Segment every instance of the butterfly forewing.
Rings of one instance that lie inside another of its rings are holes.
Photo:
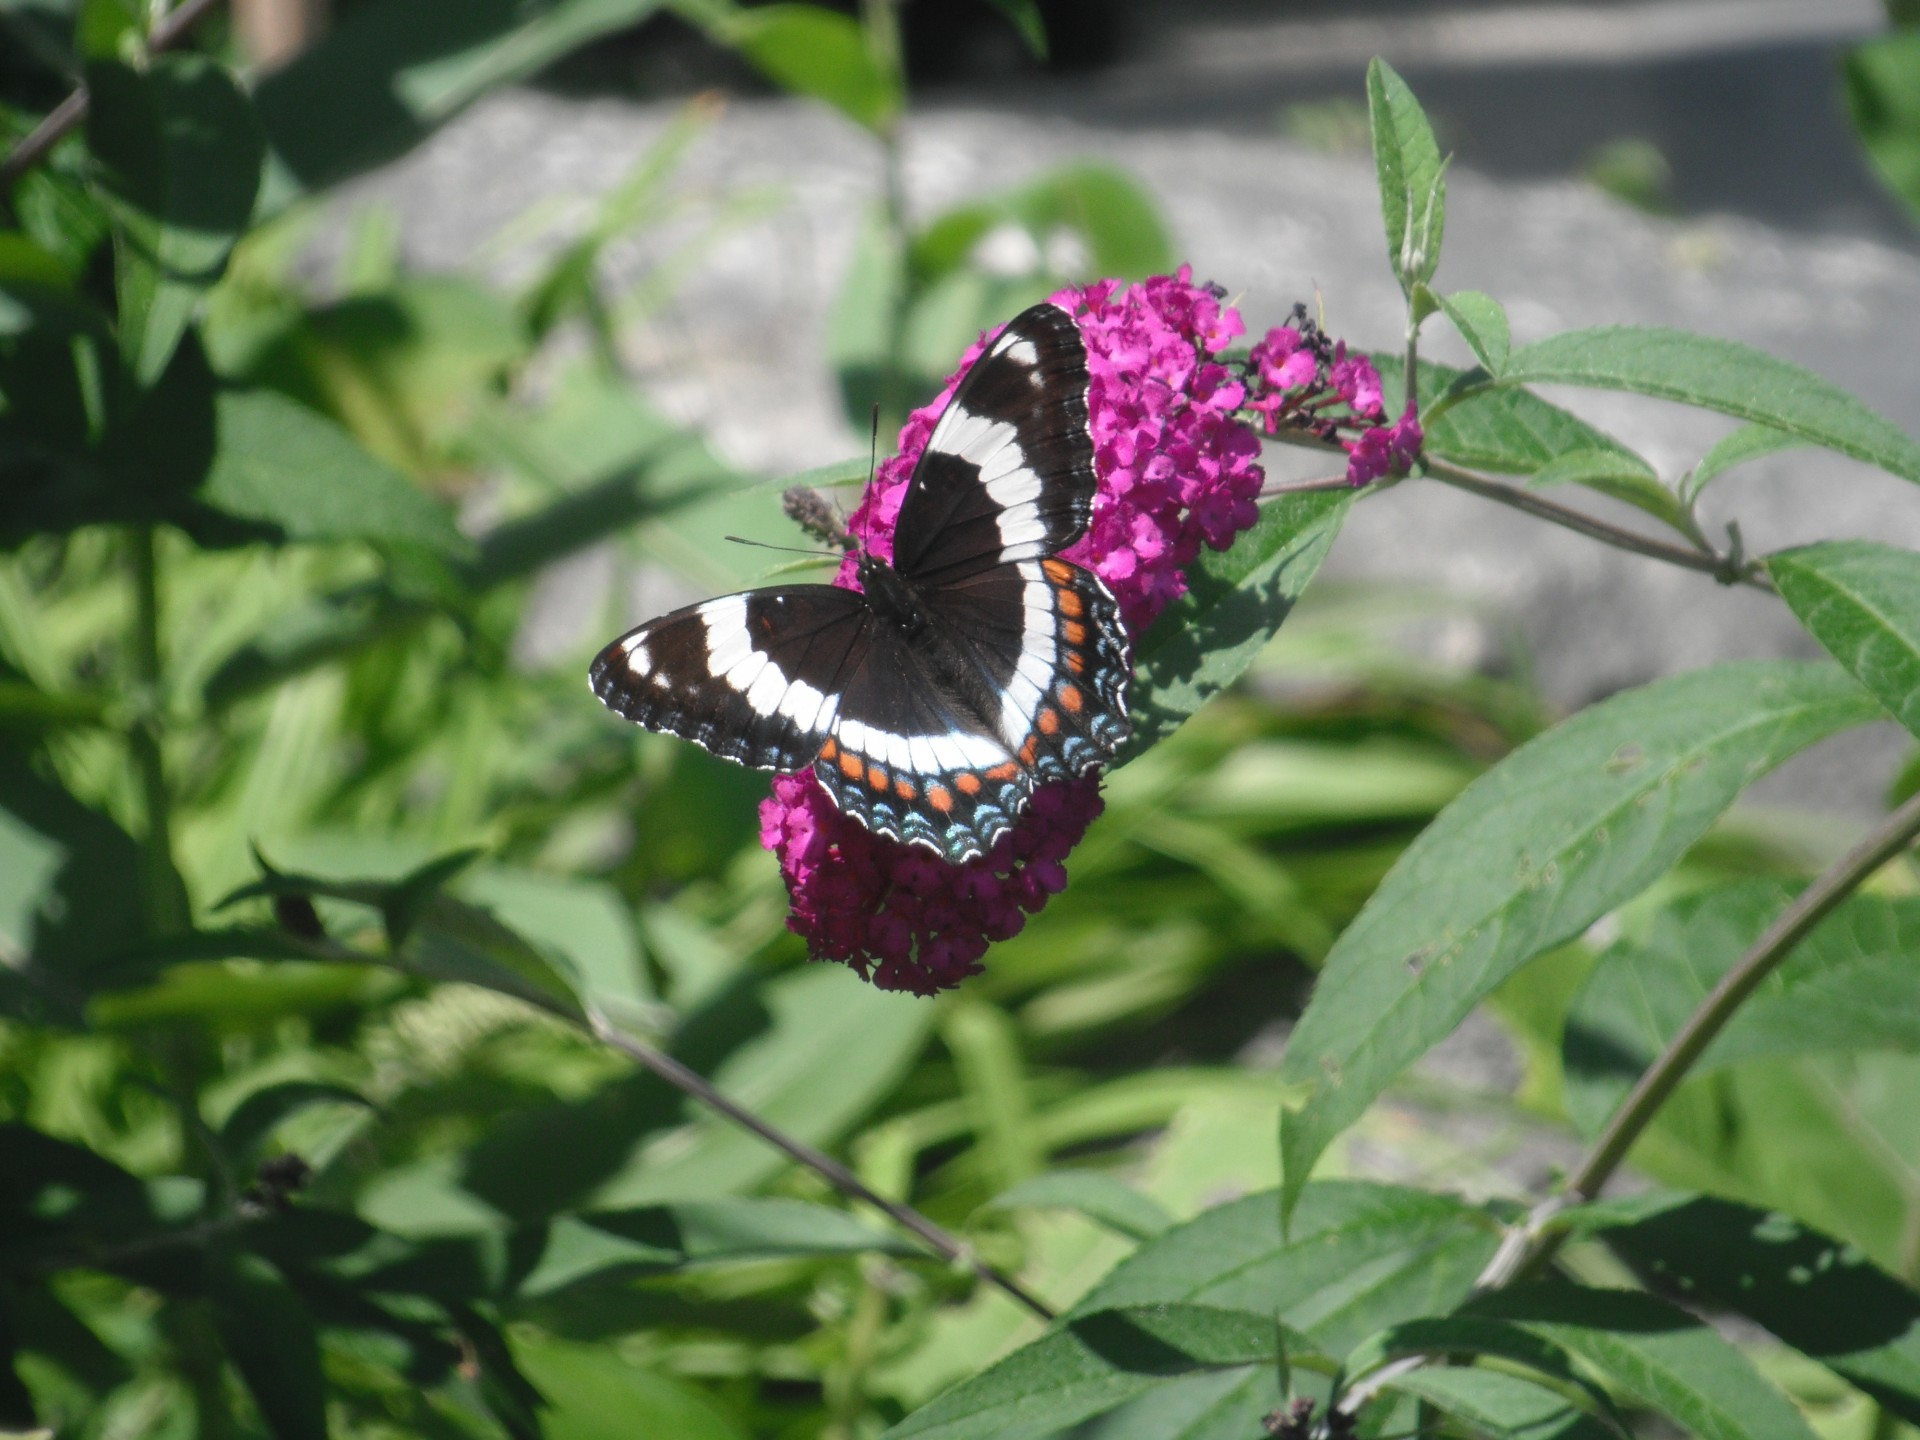
[[[641,726],[687,738],[715,754],[753,768],[791,770],[810,764],[836,723],[844,680],[862,664],[871,642],[874,617],[858,593],[829,586],[807,585],[766,589],[721,597],[674,613],[633,630],[603,650],[590,669],[591,687],[608,707]]]
[[[1084,344],[1074,318],[1055,305],[1042,303],[1014,318],[974,364],[937,422],[909,483],[894,534],[894,565],[905,580],[939,585],[998,564],[1050,556],[1073,542],[1088,524],[1097,481],[1087,407],[1088,373]]]

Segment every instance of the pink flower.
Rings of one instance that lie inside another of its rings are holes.
[[[1063,555],[1100,575],[1114,593],[1127,629],[1136,636],[1186,591],[1185,571],[1205,545],[1221,550],[1257,518],[1256,501],[1264,481],[1257,436],[1237,415],[1249,402],[1249,380],[1217,357],[1245,328],[1216,287],[1195,285],[1186,268],[1130,287],[1109,279],[1051,297],[1076,317],[1089,352],[1089,418],[1099,480],[1088,532]],[[1013,937],[1068,881],[1064,861],[1102,808],[1096,777],[1044,785],[1034,792],[1026,815],[984,857],[956,866],[922,848],[875,836],[837,810],[810,771],[778,776],[761,810],[762,843],[778,855],[792,902],[788,926],[807,940],[813,957],[843,961],[881,988],[932,994],[978,972],[989,943]],[[892,560],[892,535],[908,477],[960,380],[994,336],[978,339],[934,402],[912,414],[901,431],[899,453],[881,463],[847,526],[854,538],[881,559]],[[834,583],[856,589],[857,557],[848,555]]]
[[[1424,436],[1412,405],[1397,423],[1386,423],[1381,376],[1365,355],[1349,355],[1344,341],[1331,341],[1297,304],[1289,325],[1273,328],[1251,350],[1244,368],[1247,392],[1245,409],[1257,416],[1267,435],[1286,429],[1299,432],[1348,451],[1348,481],[1357,486],[1387,476],[1405,474],[1419,458]]]

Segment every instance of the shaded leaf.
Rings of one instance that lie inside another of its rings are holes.
[[[1576,1355],[1626,1395],[1666,1415],[1702,1440],[1811,1440],[1812,1432],[1785,1396],[1761,1379],[1739,1350],[1698,1319],[1651,1296],[1636,1291],[1585,1289],[1553,1281],[1493,1293],[1475,1300],[1463,1313],[1505,1320]]]
[[[1395,1377],[1389,1388],[1427,1402],[1475,1430],[1501,1440],[1595,1440],[1614,1434],[1568,1401],[1562,1392],[1519,1375],[1491,1369],[1452,1365],[1422,1367]]]
[[[1188,570],[1189,592],[1167,609],[1134,647],[1135,677],[1128,701],[1135,729],[1115,764],[1123,764],[1168,736],[1207,701],[1238,679],[1277,631],[1323,562],[1353,497],[1344,491],[1288,495],[1263,507],[1259,520],[1224,552],[1207,552]]]
[[[1147,1240],[1164,1232],[1175,1222],[1157,1202],[1114,1177],[1094,1170],[1051,1171],[1022,1182],[996,1196],[990,1204],[997,1209],[1041,1208],[1071,1208],[1129,1238]]]
[[[1848,51],[1843,58],[1845,96],[1849,114],[1875,168],[1888,187],[1920,219],[1920,32],[1909,30],[1871,40]]]
[[[536,1331],[517,1333],[513,1347],[522,1370],[543,1399],[537,1433],[549,1440],[633,1440],[639,1436],[678,1440],[747,1440],[748,1432],[729,1417],[700,1387],[635,1363],[614,1347],[573,1345],[540,1337]]]
[[[488,90],[524,78],[590,40],[635,25],[660,8],[661,0],[466,0],[451,6],[440,0],[387,0],[346,10],[319,41],[260,82],[254,97],[270,146],[296,182],[313,189],[398,156]]]
[[[220,1128],[220,1144],[230,1158],[242,1166],[256,1159],[275,1129],[293,1115],[317,1105],[348,1105],[372,1109],[372,1102],[347,1086],[314,1081],[290,1081],[267,1086],[253,1092],[232,1111]]]
[[[225,70],[203,56],[175,53],[150,57],[143,72],[110,60],[88,65],[88,140],[125,241],[117,256],[118,312],[122,351],[137,384],[148,385],[163,372],[201,294],[219,278],[233,245],[249,221],[261,175],[263,142],[251,105]]]
[[[273,1435],[280,1440],[327,1440],[326,1395],[316,1332],[304,1304],[274,1267],[258,1256],[247,1254],[224,1256],[210,1255],[208,1289],[216,1328],[227,1355],[242,1378]]]
[[[1529,488],[1543,488],[1559,484],[1577,484],[1609,496],[1653,516],[1683,535],[1690,535],[1690,512],[1639,457],[1606,450],[1581,450],[1560,455],[1532,475],[1528,481]]]
[[[1035,57],[1044,60],[1048,58],[1049,51],[1045,19],[1035,0],[990,0],[991,4],[1005,15]]]
[[[1282,1116],[1285,1190],[1297,1196],[1319,1154],[1410,1064],[1457,1025],[1478,1001],[1528,960],[1576,935],[1665,872],[1755,778],[1819,739],[1876,718],[1878,709],[1843,673],[1828,665],[1766,662],[1720,666],[1659,681],[1594,705],[1520,748],[1467,788],[1408,849],[1332,950],[1285,1054],[1282,1078],[1313,1087],[1305,1105]]]
[[[1668,1289],[1690,1306],[1704,1304],[1747,1317],[1782,1341],[1827,1366],[1908,1423],[1920,1423],[1920,1294],[1871,1264],[1857,1249],[1778,1213],[1703,1196],[1671,1203],[1632,1223],[1599,1231],[1602,1239],[1656,1287]]]
[[[877,58],[860,23],[844,15],[815,5],[778,3],[732,12],[714,36],[737,49],[773,81],[792,91],[827,102],[864,127],[878,132],[899,114],[902,98],[899,78]]]
[[[1567,1014],[1563,1050],[1569,1116],[1585,1131],[1594,1134],[1636,1079],[1792,898],[1793,886],[1755,878],[1685,897],[1655,916],[1642,939],[1618,941],[1601,955]],[[1855,894],[1818,925],[1759,986],[1695,1062],[1690,1077],[1756,1058],[1883,1049],[1920,1053],[1920,976],[1911,960],[1920,946],[1920,900]]]
[[[357,539],[385,545],[416,545],[457,557],[471,552],[471,545],[455,527],[445,506],[430,498],[408,478],[379,461],[331,421],[287,397],[268,390],[223,392],[216,405],[220,448],[200,494],[205,501],[226,514],[270,524],[293,541]]]
[[[1512,353],[1500,384],[1560,383],[1631,392],[1686,403],[1763,424],[1911,480],[1920,481],[1920,444],[1853,396],[1810,371],[1749,346],[1665,328],[1617,326],[1561,333]]]
[[[1920,736],[1920,558],[1913,551],[1867,541],[1837,541],[1780,552],[1768,557],[1768,569],[1788,606],[1821,644],[1909,730]]]
[[[1279,1353],[1281,1328],[1263,1314],[1194,1305],[1172,1304],[1077,1312],[1060,1330],[1016,1352],[951,1389],[886,1432],[887,1440],[929,1437],[945,1440],[1036,1440],[1113,1409],[1152,1388],[1158,1380],[1199,1370],[1274,1360]]]

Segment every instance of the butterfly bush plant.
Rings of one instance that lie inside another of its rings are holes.
[[[1367,81],[1388,259],[1407,300],[1398,343],[1370,353],[1299,309],[1263,334],[1164,251],[1150,205],[1108,169],[1072,166],[890,236],[894,314],[840,313],[849,399],[934,382],[848,518],[852,536],[887,558],[908,479],[946,403],[1009,316],[1051,293],[1086,347],[1091,520],[1063,554],[1112,593],[1130,654],[1129,739],[1101,774],[1043,785],[988,853],[960,864],[864,830],[804,771],[763,780],[607,721],[564,664],[521,656],[535,576],[592,544],[739,565],[718,538],[744,507],[771,504],[636,394],[610,317],[658,298],[609,293],[601,251],[641,225],[713,108],[696,105],[522,291],[406,271],[378,217],[361,228],[335,294],[295,283],[301,212],[283,208],[404,149],[464,102],[651,8],[621,3],[489,19],[365,0],[314,50],[252,84],[132,7],[86,5],[67,59],[12,99],[0,305],[0,1431],[96,1437],[887,1437],[1219,1440],[1696,1433],[1706,1440],[1889,1440],[1920,1423],[1920,1212],[1910,1118],[1920,1111],[1920,912],[1908,850],[1920,827],[1912,774],[1893,777],[1891,809],[1813,875],[1742,862],[1718,825],[1750,783],[1804,747],[1874,721],[1920,730],[1920,558],[1891,544],[1844,539],[1756,556],[1710,539],[1695,504],[1716,475],[1787,446],[1820,446],[1920,483],[1920,445],[1858,401],[1783,359],[1675,330],[1612,327],[1515,342],[1498,301],[1439,288],[1444,164],[1415,96],[1384,64]],[[1267,770],[1302,719],[1236,685],[1288,622],[1351,507],[1441,483],[1786,606],[1828,658],[1715,665],[1623,692],[1551,726],[1468,685],[1421,695],[1497,737],[1435,781],[1430,726],[1402,722],[1424,762],[1373,771],[1393,687],[1367,696],[1366,740],[1314,752],[1395,792],[1312,820]],[[1424,1185],[1358,1177],[1383,1140],[1431,1160],[1405,1122],[1414,1066],[1474,1012],[1503,1023],[1527,1058],[1523,1095],[1475,1102],[1564,1145],[1562,1173],[1524,1194],[1449,1148]],[[701,3],[681,17],[896,148],[904,90],[890,11]],[[1529,388],[1549,384],[1641,393],[1727,415],[1739,426],[1678,478]],[[995,226],[1084,226],[1094,279],[966,273],[967,248]],[[992,299],[973,347],[899,354],[960,277]],[[84,70],[88,121],[30,109]],[[1549,481],[1624,502],[1631,525],[1564,503]],[[1457,330],[1474,368],[1430,363],[1421,335]],[[1291,1020],[1275,1076],[1239,1048]],[[1278,445],[1317,457],[1313,480],[1268,475]],[[1029,39],[1039,12],[1002,0]]]

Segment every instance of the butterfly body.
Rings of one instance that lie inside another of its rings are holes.
[[[645,727],[685,737],[721,756],[756,768],[796,771],[810,766],[837,807],[870,830],[963,861],[981,855],[1016,822],[1038,783],[1080,776],[1105,764],[1127,736],[1128,643],[1113,599],[1096,575],[1058,557],[1088,525],[1096,481],[1087,424],[1085,348],[1071,315],[1042,304],[1016,316],[970,370],[937,423],[907,485],[887,560],[866,549],[856,563],[860,590],[821,585],[781,586],[719,597],[643,625],[605,648],[592,667],[591,686],[610,708]]]

